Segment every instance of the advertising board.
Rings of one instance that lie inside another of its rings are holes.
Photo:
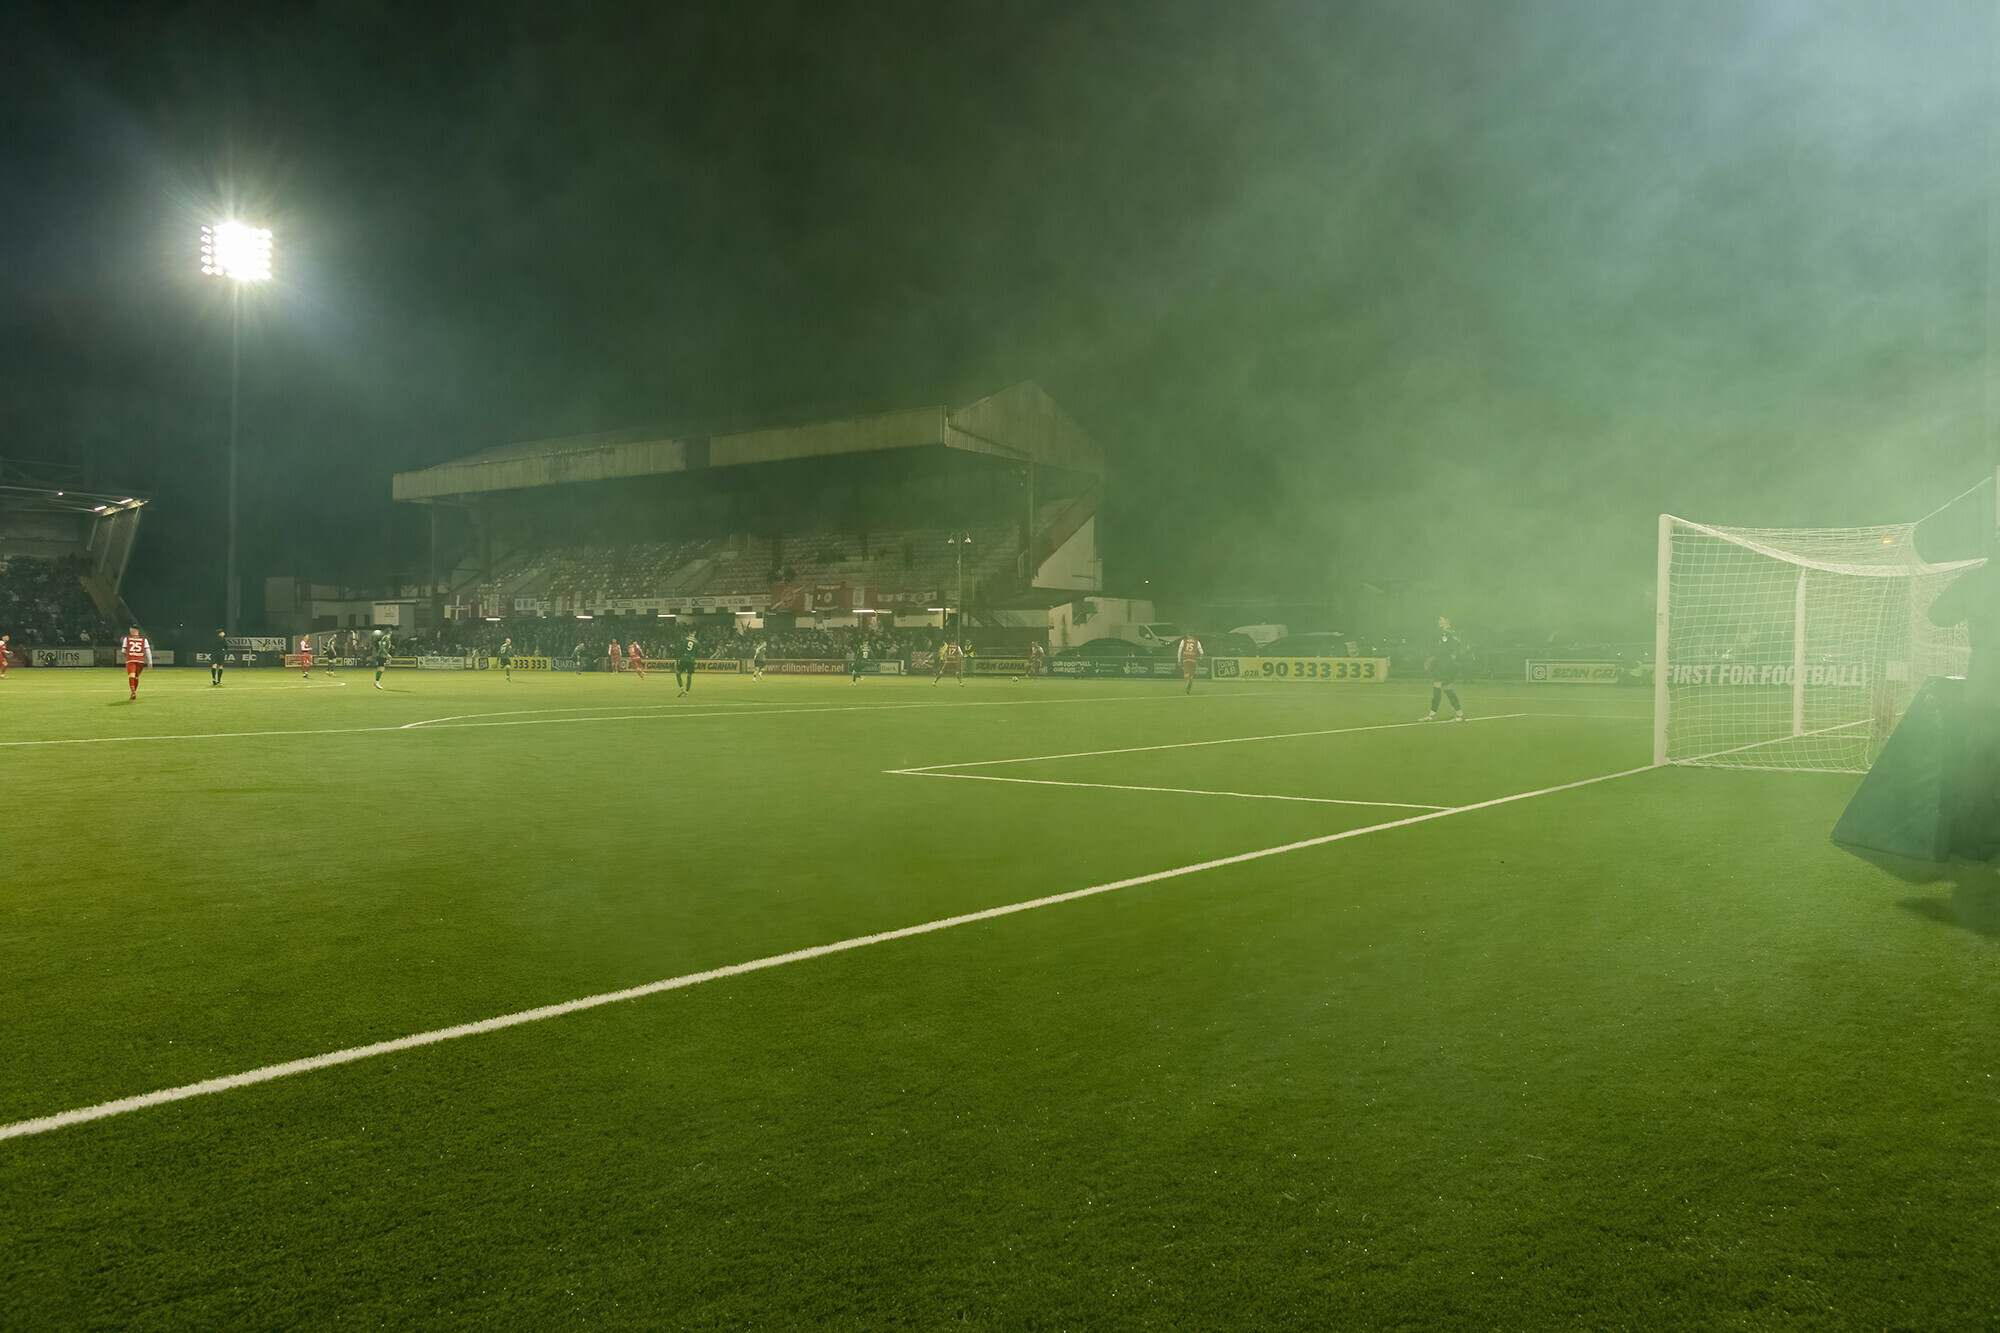
[[[1710,662],[1706,663],[1669,663],[1668,682],[1672,686],[1693,685],[1717,687],[1770,686],[1792,686],[1797,676],[1797,668],[1791,663]],[[1868,663],[1821,663],[1806,664],[1802,684],[1809,688],[1862,688],[1875,683]],[[1907,662],[1888,662],[1881,673],[1883,679],[1894,681],[1908,679]]]
[[[744,670],[743,662],[737,659],[697,659],[695,669],[700,672],[710,673],[741,674]],[[648,656],[645,660],[647,672],[671,673],[676,668],[676,658],[656,658]],[[600,659],[606,664],[604,669],[609,670],[609,659]],[[516,665],[522,660],[517,658]]]
[[[1382,683],[1388,679],[1390,663],[1388,658],[1260,658],[1215,659],[1216,663],[1232,660],[1238,664],[1238,678],[1309,683]]]
[[[1181,680],[1178,659],[1161,657],[1157,658],[1055,658],[1044,662],[1043,673],[1052,677],[1068,679],[1144,679]],[[1231,659],[1209,659],[1197,664],[1196,679],[1210,679],[1214,661]],[[1007,668],[1006,674],[1025,673],[1025,659],[1006,659],[1019,664]]]
[[[46,648],[36,647],[28,650],[30,663],[35,667],[87,667],[94,664],[94,650],[89,647],[60,647]]]
[[[1622,671],[1616,662],[1602,661],[1529,660],[1525,663],[1526,681],[1535,683],[1618,684]]]

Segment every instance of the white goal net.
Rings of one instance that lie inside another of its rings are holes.
[[[1918,688],[1929,676],[1963,674],[1969,656],[1964,627],[1938,628],[1926,618],[1931,602],[1960,572],[1982,561],[1929,564],[1917,556],[1912,524],[1848,529],[1762,529],[1717,527],[1661,516],[1655,680],[1655,763],[1865,772]]]

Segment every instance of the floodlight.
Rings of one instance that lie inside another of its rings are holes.
[[[239,407],[241,320],[241,284],[269,280],[272,276],[272,233],[268,228],[254,227],[230,219],[202,228],[201,271],[206,276],[228,279],[237,284],[232,290],[231,410],[230,414],[227,545],[225,583],[226,623],[230,634],[237,632],[240,592],[237,577],[237,446]]]
[[[263,281],[272,278],[272,234],[269,229],[252,227],[233,221],[226,221],[202,229],[202,271],[205,275],[243,281]]]

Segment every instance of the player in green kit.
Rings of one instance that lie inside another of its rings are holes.
[[[504,679],[511,681],[511,663],[514,656],[511,637],[506,637],[498,649],[497,655],[503,671]]]
[[[677,697],[691,692],[695,673],[698,636],[690,630],[679,642],[675,667],[677,684],[680,688]]]
[[[375,670],[374,687],[382,690],[382,675],[389,662],[391,654],[390,635],[386,632],[378,632],[373,651]]]

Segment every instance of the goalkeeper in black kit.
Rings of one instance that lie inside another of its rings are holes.
[[[1448,700],[1455,714],[1450,721],[1464,721],[1463,709],[1454,687],[1465,658],[1464,644],[1453,631],[1448,617],[1440,615],[1438,619],[1438,637],[1425,667],[1432,680],[1431,708],[1422,721],[1436,720],[1440,699]]]

